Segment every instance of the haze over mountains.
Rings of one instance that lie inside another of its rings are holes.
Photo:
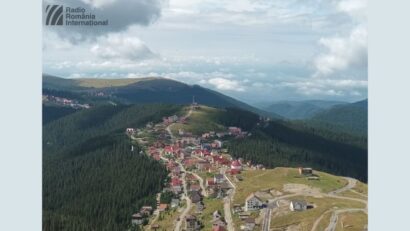
[[[347,102],[336,101],[314,100],[307,100],[305,101],[280,101],[272,103],[261,105],[260,108],[264,109],[264,110],[278,114],[285,118],[292,119],[305,119],[311,117],[317,113],[330,108],[336,105],[345,104]]]

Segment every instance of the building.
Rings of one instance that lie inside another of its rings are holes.
[[[305,168],[299,167],[299,174],[302,175],[312,175],[313,173],[313,169],[311,168]]]
[[[149,216],[151,215],[153,210],[152,206],[143,206],[140,210],[140,212],[142,215]]]
[[[175,208],[179,207],[180,201],[181,200],[173,198],[171,201],[171,208]]]
[[[292,200],[290,204],[290,206],[289,206],[291,211],[303,211],[307,209],[307,203],[304,201],[296,200]]]
[[[246,198],[245,203],[245,211],[252,211],[260,209],[263,204],[263,201],[258,197],[254,194],[252,193]]]
[[[195,231],[200,230],[200,224],[196,217],[197,216],[191,215],[189,215],[185,217],[185,222],[186,220],[185,226],[186,224],[185,230],[188,231]]]
[[[231,162],[231,170],[237,170],[241,171],[242,170],[242,166],[240,162],[237,160],[235,160]]]
[[[254,229],[255,225],[255,218],[247,218],[243,221],[245,221],[245,228],[244,230],[250,231]]]
[[[160,204],[158,208],[159,212],[163,212],[167,210],[168,210],[168,204]]]
[[[143,216],[139,213],[135,213],[137,214],[133,214],[132,217],[132,225],[141,225],[143,222]]]
[[[190,194],[190,198],[192,202],[192,203],[196,203],[201,201],[202,199],[202,198],[199,192],[197,191],[191,191]]]
[[[224,181],[225,183],[225,177],[221,174],[215,174],[214,177],[214,183],[219,184],[223,183]]]

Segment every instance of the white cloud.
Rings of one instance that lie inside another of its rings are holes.
[[[213,79],[209,79],[207,82],[215,87],[220,90],[239,91],[245,91],[245,87],[241,86],[240,82],[239,82],[235,80],[231,80],[223,78],[211,78]]]
[[[354,22],[353,27],[348,34],[343,36],[338,35],[320,38],[319,43],[325,50],[315,58],[314,63],[316,70],[315,76],[322,76],[331,75],[341,71],[358,70],[363,69],[367,70],[367,63],[368,61],[367,56],[368,52],[367,39],[368,35],[367,30],[367,0],[344,0],[337,2],[336,9],[342,13],[347,14],[351,19]]]
[[[123,34],[109,34],[109,35],[99,38],[97,44],[91,47],[91,52],[101,58],[108,60],[113,59],[117,59],[134,60],[132,61],[148,59],[156,57],[156,56],[139,38],[135,37],[127,36]]]
[[[335,71],[348,69],[350,67],[367,67],[367,29],[362,26],[359,26],[353,30],[348,37],[343,37],[321,38],[318,42],[327,49],[327,52],[319,55],[315,60],[315,65],[317,69],[318,73],[325,75],[331,74],[335,72]]]

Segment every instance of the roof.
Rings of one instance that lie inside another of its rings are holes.
[[[246,218],[245,221],[245,223],[255,223],[255,219],[253,218]]]
[[[241,166],[240,162],[237,160],[233,160],[235,161],[232,161],[231,165],[234,166]]]
[[[222,179],[225,177],[221,174],[216,174],[214,177],[217,179]]]
[[[168,208],[168,204],[160,204],[159,207],[159,209],[164,209]]]
[[[225,227],[221,226],[222,225],[218,225],[213,227],[213,231],[225,231]]]
[[[134,219],[141,219],[142,217],[143,216],[139,213],[135,213],[137,214],[133,214],[132,217]]]
[[[300,200],[292,200],[291,203],[293,204],[297,204],[302,206],[306,206],[308,204],[304,201]]]
[[[253,193],[252,193],[246,198],[246,202],[247,201],[252,198],[255,198],[262,202],[262,200],[257,196]]]

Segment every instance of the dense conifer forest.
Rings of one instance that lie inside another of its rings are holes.
[[[227,143],[230,153],[235,157],[250,160],[254,163],[262,164],[267,167],[288,166],[292,167],[307,166],[334,174],[353,177],[363,181],[367,183],[367,138],[363,136],[357,136],[343,132],[310,127],[308,124],[289,122],[278,120],[270,121],[262,120],[255,114],[240,109],[228,108],[225,113],[221,114],[220,121],[227,126],[238,126],[246,129],[251,132],[252,136],[242,139],[234,139]]]
[[[147,204],[155,207],[155,194],[161,190],[167,175],[166,169],[158,162],[140,153],[140,148],[134,144],[134,151],[131,151],[131,144],[124,132],[126,127],[141,127],[150,121],[157,122],[165,115],[170,115],[180,110],[179,106],[160,105],[128,106],[103,106],[91,109],[78,111],[44,125],[43,130],[43,230],[126,230],[130,226],[132,214],[136,212],[142,206]]]

